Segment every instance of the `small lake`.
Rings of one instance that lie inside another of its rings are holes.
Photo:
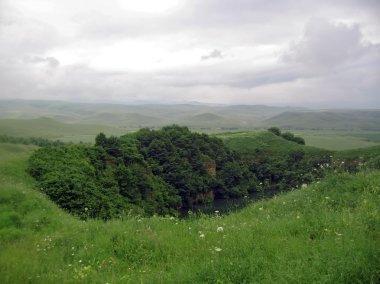
[[[256,201],[271,198],[282,191],[276,190],[265,190],[262,192],[254,192],[245,197],[239,198],[221,199],[217,199],[210,203],[204,204],[197,204],[190,208],[182,208],[180,211],[180,217],[185,218],[189,216],[189,211],[196,214],[201,214],[212,215],[216,214],[220,215],[224,215],[242,208]]]

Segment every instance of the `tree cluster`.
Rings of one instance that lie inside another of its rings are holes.
[[[39,188],[61,207],[82,218],[93,217],[107,219],[127,214],[132,211],[141,214],[175,214],[180,207],[190,207],[196,203],[208,202],[216,198],[239,197],[257,189],[258,182],[254,174],[238,155],[227,148],[220,139],[190,132],[187,128],[174,125],[158,130],[142,129],[138,132],[120,137],[107,137],[101,133],[96,137],[95,146],[81,145],[69,145],[52,148],[40,148],[30,157],[29,172],[38,182]]]
[[[305,141],[302,137],[296,136],[292,133],[291,132],[287,132],[281,133],[280,129],[277,127],[272,127],[268,129],[268,131],[289,141],[291,141],[301,145],[305,145]]]
[[[44,138],[36,137],[16,137],[5,135],[0,135],[0,143],[8,143],[17,144],[30,145],[34,145],[42,147],[51,147],[63,145],[64,143],[58,140],[53,141]]]

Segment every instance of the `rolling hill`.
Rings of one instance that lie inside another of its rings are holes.
[[[275,107],[256,105],[231,105],[178,104],[174,105],[153,104],[135,105],[92,103],[78,103],[54,101],[39,101],[9,100],[7,101],[0,101],[0,118],[11,118],[16,119],[37,118],[42,116],[52,118],[62,122],[77,123],[99,124],[127,128],[152,127],[159,127],[173,123],[198,128],[216,129],[221,128],[251,129],[259,126],[263,120],[279,114],[285,111],[296,111],[303,110],[299,108]]]
[[[0,119],[0,135],[3,135],[19,137],[39,137],[51,139],[57,139],[68,142],[69,141],[77,142],[81,141],[86,142],[93,142],[94,137],[100,132],[103,132],[109,135],[121,135],[126,133],[126,130],[124,129],[101,125],[83,124],[75,124],[63,123],[50,118],[40,117],[41,118],[29,119]]]
[[[263,125],[270,126],[276,126],[287,129],[309,129],[318,130],[322,129],[339,130],[380,130],[380,110],[331,110],[327,111],[313,111],[291,112],[285,112],[268,119],[263,122]]]

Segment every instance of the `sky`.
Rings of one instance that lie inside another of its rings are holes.
[[[0,0],[0,99],[28,99],[136,103],[181,103],[196,102],[222,104],[258,104],[323,108],[380,108],[380,0],[270,0],[107,0]]]

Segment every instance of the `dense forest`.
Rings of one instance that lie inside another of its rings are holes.
[[[328,155],[312,155],[299,148],[276,155],[270,154],[260,148],[248,155],[231,149],[225,145],[221,139],[204,134],[192,133],[188,128],[175,125],[157,130],[142,129],[134,133],[118,137],[106,137],[102,132],[95,138],[95,145],[63,145],[41,148],[34,152],[29,161],[29,172],[38,182],[39,189],[46,194],[61,207],[82,218],[98,218],[107,219],[132,214],[160,215],[175,214],[182,208],[191,208],[194,204],[209,202],[219,198],[232,198],[245,196],[252,192],[269,189],[288,190],[322,177],[324,173],[324,167],[328,167],[332,158]]]

